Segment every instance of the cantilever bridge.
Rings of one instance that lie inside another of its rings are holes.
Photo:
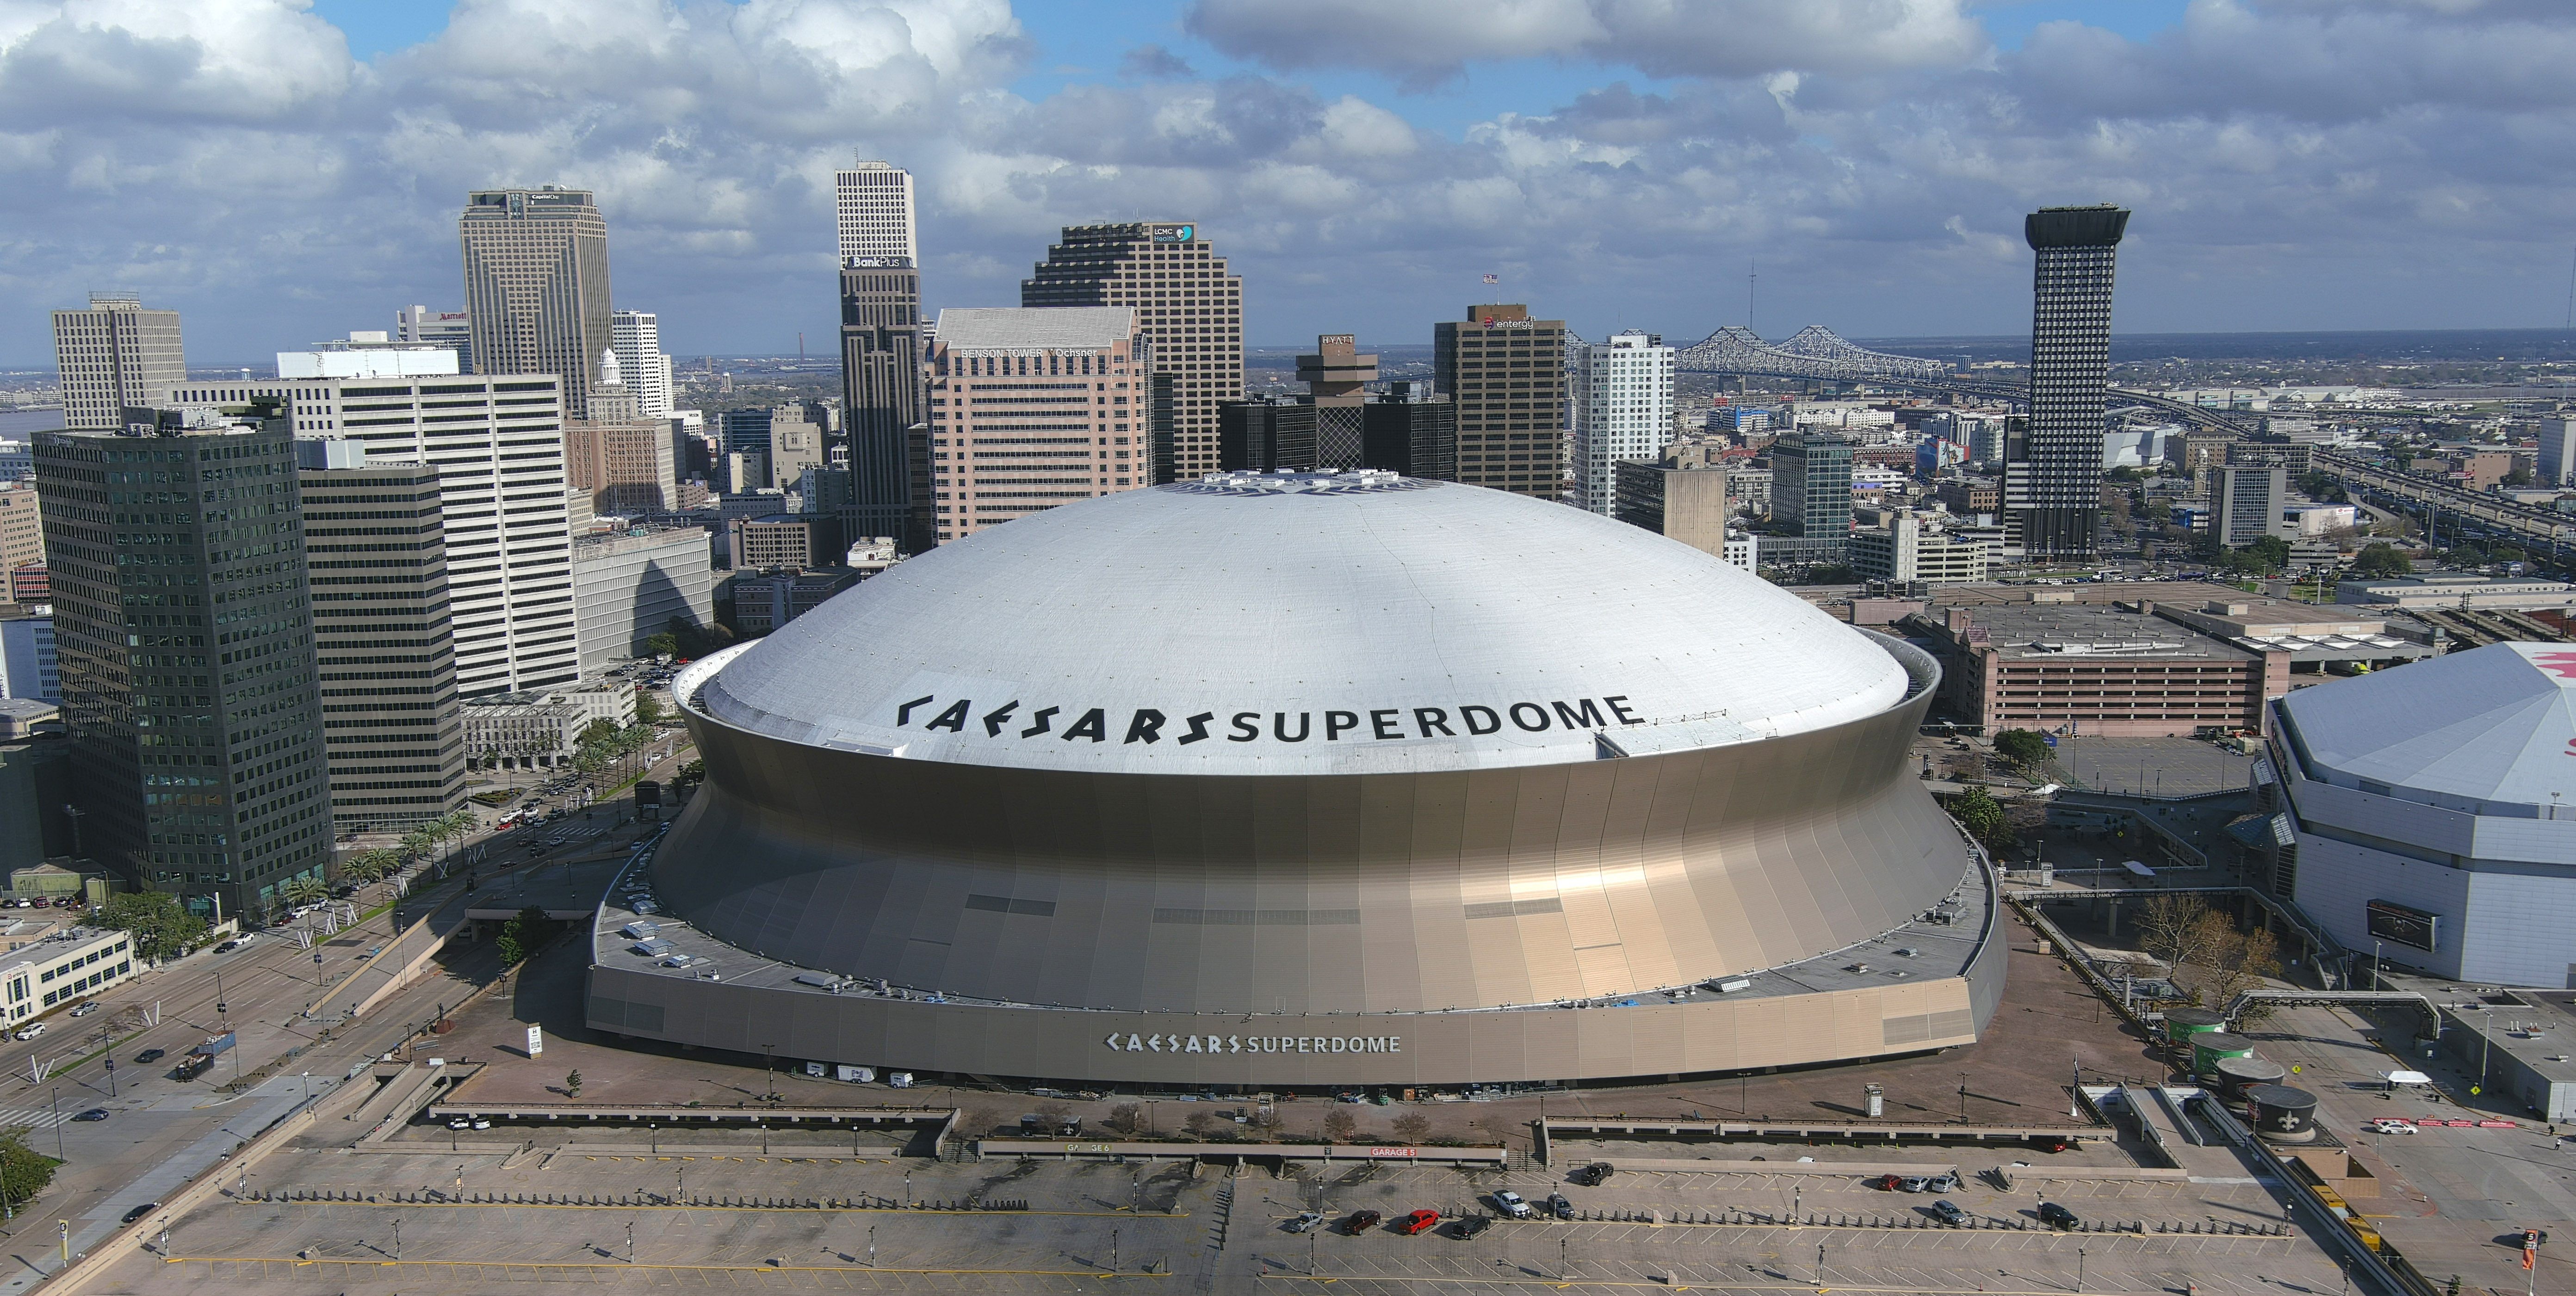
[[[1683,371],[1737,374],[1793,379],[1846,382],[1935,382],[1952,377],[1947,367],[1938,361],[1872,351],[1855,345],[1822,325],[1810,325],[1781,343],[1769,343],[1744,326],[1727,326],[1677,354],[1677,367]]]

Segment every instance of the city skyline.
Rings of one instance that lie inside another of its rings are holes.
[[[1509,32],[1461,35],[1432,8],[1346,15],[1335,30],[1272,0],[958,7],[901,35],[834,24],[831,6],[744,5],[730,25],[640,2],[604,4],[592,23],[551,25],[523,0],[313,9],[235,0],[164,31],[112,4],[0,35],[0,82],[51,92],[24,120],[60,136],[22,166],[13,212],[35,238],[7,271],[15,295],[57,307],[113,285],[187,313],[207,361],[235,360],[380,321],[385,301],[448,302],[451,195],[512,184],[593,187],[618,234],[624,294],[660,312],[675,354],[780,354],[830,333],[833,303],[812,272],[834,255],[833,173],[861,152],[917,173],[925,308],[1011,305],[1016,279],[1064,225],[1180,216],[1202,223],[1246,277],[1247,344],[1288,345],[1326,330],[1411,338],[1492,272],[1504,298],[1545,303],[1588,339],[1633,326],[1684,339],[1744,318],[1748,271],[1759,274],[1753,325],[1771,336],[1822,321],[1848,336],[2004,334],[2020,328],[2017,215],[2038,206],[2113,200],[2152,219],[2133,248],[2122,322],[2134,331],[2556,324],[2564,318],[2568,253],[2531,214],[2560,206],[2554,180],[2504,154],[2548,149],[2567,90],[2535,71],[2576,22],[2485,7],[2383,13],[2330,5],[1921,1],[1871,27],[1863,6],[1728,4],[1699,26],[1755,35],[1711,50],[1705,31],[1637,31],[1566,0]],[[274,152],[327,160],[294,207],[239,222],[187,164]],[[175,59],[173,72],[100,113],[65,52],[95,39],[134,39]],[[47,347],[36,323],[0,323],[0,364],[42,364]],[[2239,76],[2243,49],[2321,49],[2314,63]],[[583,133],[555,130],[557,116],[607,122]],[[302,270],[318,260],[351,268],[319,282]],[[269,238],[294,239],[293,259],[261,251]],[[544,103],[543,117],[487,105]]]

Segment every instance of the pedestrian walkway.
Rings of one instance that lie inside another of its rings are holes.
[[[49,1129],[71,1119],[81,1108],[74,1108],[57,1113],[49,1107],[28,1109],[16,1108],[0,1108],[0,1128],[15,1128],[22,1127],[40,1130]]]

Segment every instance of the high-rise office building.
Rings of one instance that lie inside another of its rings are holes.
[[[139,888],[175,893],[199,913],[252,917],[277,905],[279,886],[298,877],[323,878],[332,842],[328,765],[292,431],[278,406],[261,405],[242,415],[160,410],[151,435],[75,430],[37,434],[35,452],[46,517],[65,719],[71,738],[82,850]]]
[[[2241,547],[2265,536],[2279,535],[2288,495],[2289,470],[2281,464],[2229,463],[2216,470],[2214,534],[2228,547]]]
[[[1524,304],[1470,305],[1463,321],[1442,321],[1435,326],[1435,384],[1452,398],[1456,411],[1459,481],[1550,499],[1559,498],[1564,491],[1566,386],[1564,321],[1531,319]]]
[[[120,428],[125,408],[159,406],[167,403],[171,389],[186,380],[178,311],[145,307],[131,294],[93,292],[87,309],[57,310],[51,314],[66,428],[77,429]]]
[[[1151,341],[1154,373],[1171,379],[1169,441],[1153,446],[1158,461],[1168,454],[1170,478],[1188,480],[1219,470],[1217,407],[1242,397],[1242,284],[1193,223],[1154,222],[1069,227],[1022,288],[1023,307],[1084,306],[1134,307],[1141,332]]]
[[[2006,439],[2004,498],[2006,546],[2032,558],[2088,558],[2095,552],[2105,429],[2108,346],[2117,247],[2131,213],[2107,204],[2090,207],[2044,208],[2026,217],[2025,236],[2035,253],[2030,409],[2026,426]]]
[[[30,482],[0,483],[0,579],[10,570],[24,565],[43,562],[45,554],[39,508],[40,494]],[[0,600],[7,597],[6,586],[0,586]]]
[[[2576,420],[2564,417],[2545,417],[2540,420],[2537,455],[2534,476],[2542,485],[2554,487],[2564,486],[2576,480]]]
[[[573,564],[580,629],[581,666],[585,673],[601,672],[619,661],[647,654],[645,641],[668,630],[675,619],[690,627],[713,625],[715,578],[710,535],[704,528],[693,526],[641,526],[624,531],[580,537],[575,543]]]
[[[658,316],[648,312],[612,311],[610,329],[610,349],[618,360],[623,383],[634,392],[644,418],[668,418],[673,412],[673,375],[670,357],[661,351],[658,334]]]
[[[918,265],[913,178],[909,172],[886,161],[858,157],[849,167],[836,171],[835,188],[839,257],[844,266],[854,259],[898,257],[906,267]]]
[[[370,462],[426,464],[439,468],[459,692],[465,696],[538,691],[575,682],[579,677],[560,387],[555,376],[500,377],[456,375],[297,379],[213,383],[181,387],[173,399],[184,408],[263,398],[289,402],[300,436],[340,436],[366,444]]]
[[[474,373],[469,315],[463,311],[434,311],[415,303],[398,311],[393,336],[396,342],[452,349],[457,353],[460,373]]]
[[[537,189],[473,191],[459,221],[474,372],[490,375],[557,375],[561,380],[565,416],[587,417],[590,388],[599,380],[598,358],[612,343],[607,227],[590,191],[547,186]]]
[[[1772,472],[1771,519],[1788,534],[1763,541],[1764,558],[1784,564],[1839,563],[1846,558],[1851,527],[1853,444],[1838,434],[1820,430],[1800,430],[1783,434],[1768,447]]]
[[[770,407],[762,406],[723,410],[718,415],[719,438],[718,453],[766,452],[770,444],[770,433],[775,411]]]
[[[929,429],[923,416],[919,271],[904,253],[844,255],[840,273],[843,446],[850,479],[852,501],[845,521],[850,534],[897,537],[905,553],[918,553],[937,543],[926,491],[916,497],[916,486],[928,481]],[[849,246],[850,212],[843,206],[843,247]]]
[[[1293,400],[1258,397],[1219,406],[1220,471],[1294,471],[1380,469],[1428,479],[1456,479],[1455,408],[1420,384],[1398,381],[1376,399],[1369,399],[1365,386],[1377,377],[1377,356],[1358,353],[1354,334],[1320,335],[1316,352],[1298,356],[1298,373],[1309,392]]]
[[[941,543],[1078,499],[1151,485],[1146,374],[1153,368],[1153,348],[1131,307],[952,309],[941,312],[928,363],[932,428],[932,505]]]
[[[1573,462],[1576,485],[1575,502],[1584,509],[1606,516],[1614,515],[1617,487],[1614,465],[1621,460],[1653,461],[1672,436],[1673,379],[1676,351],[1655,334],[1624,330],[1600,344],[1574,342],[1572,374]]]
[[[465,804],[465,761],[438,468],[413,464],[368,464],[362,442],[308,438],[296,444],[312,605],[312,632],[318,656],[333,819],[342,829],[403,826],[443,817]]]

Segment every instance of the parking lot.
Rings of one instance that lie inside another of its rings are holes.
[[[1939,1228],[1920,1198],[1874,1191],[1845,1176],[1621,1174],[1595,1189],[1566,1183],[1553,1171],[1486,1172],[1370,1167],[1323,1176],[1272,1176],[1171,1162],[1137,1165],[664,1155],[655,1157],[350,1155],[319,1147],[263,1167],[241,1200],[225,1200],[173,1222],[168,1255],[137,1256],[110,1273],[106,1291],[498,1291],[562,1281],[708,1287],[785,1285],[869,1290],[1082,1291],[1108,1281],[1232,1291],[1319,1280],[1381,1288],[1688,1285],[1745,1290],[1860,1288],[1881,1292],[2071,1292],[2092,1292],[2334,1290],[2335,1268],[2302,1237],[2246,1233],[2058,1233],[2029,1221],[2039,1196],[1974,1182],[1953,1195],[1997,1227]],[[2258,1206],[2238,1185],[2061,1183],[2049,1189],[2089,1218],[2255,1225]],[[1561,1190],[1585,1219],[1506,1221],[1463,1241],[1448,1228],[1409,1237],[1383,1225],[1360,1234],[1288,1231],[1298,1212],[1321,1205],[1327,1214],[1487,1211],[1483,1196],[1506,1186],[1537,1200]],[[374,1200],[262,1200],[264,1193]],[[1781,1224],[1793,1212],[1827,1223]],[[973,1200],[1005,1209],[952,1209]]]

